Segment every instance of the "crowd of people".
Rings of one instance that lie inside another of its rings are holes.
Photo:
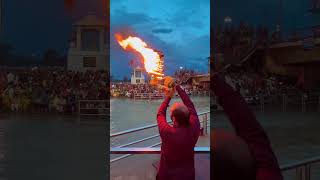
[[[121,83],[112,83],[111,88],[111,96],[114,97],[124,97],[133,98],[135,94],[146,93],[151,93],[157,95],[162,95],[163,93],[162,91],[155,87],[147,83],[145,84],[141,84]],[[193,86],[189,84],[185,84],[183,85],[182,85],[184,89],[188,95],[208,95],[209,90],[208,88],[204,88],[197,86]]]
[[[133,94],[142,93],[160,93],[160,91],[156,88],[147,83],[145,84],[132,84],[128,82],[121,82],[119,83],[112,83],[111,88],[111,96],[116,97],[129,97],[131,98],[135,95]]]
[[[148,93],[160,94],[164,93],[157,88],[157,87],[153,86],[148,83],[142,84],[132,84],[129,82],[118,82],[116,83],[112,83],[111,86],[111,96],[114,97],[128,97],[133,98],[134,95],[140,93]],[[180,70],[175,72],[173,76],[177,82],[178,82],[183,85],[184,88],[186,92],[190,95],[197,95],[204,94],[209,91],[209,87],[194,86],[189,82],[190,83],[187,82],[189,78],[197,74],[195,71],[186,69],[182,69]]]
[[[10,112],[57,112],[59,113],[68,112],[72,113],[77,111],[79,107],[79,100],[103,100],[108,98],[109,94],[108,88],[110,88],[110,95],[120,97],[133,97],[134,94],[139,93],[163,93],[159,89],[147,83],[136,85],[125,82],[115,83],[111,83],[110,87],[107,83],[109,76],[107,72],[101,71],[73,72],[60,69],[55,69],[51,70],[45,69],[34,68],[32,69],[0,69],[0,111]],[[180,72],[175,74],[175,78],[181,82],[186,80],[190,77],[195,74],[193,71],[185,70],[181,70]],[[199,87],[193,87],[189,85],[184,86],[188,94],[200,94],[206,89]]]
[[[180,83],[186,82],[190,77],[200,74],[194,71],[195,70],[187,69],[181,69],[177,71],[176,71],[173,76],[174,76],[175,79],[179,81],[180,81]]]
[[[74,112],[78,110],[79,100],[100,100],[107,99],[109,95],[107,82],[108,78],[107,72],[100,71],[74,72],[62,70],[46,70],[35,69],[31,70],[16,70],[12,71],[0,70],[0,111],[27,112]],[[275,76],[267,76],[260,73],[241,71],[227,71],[225,74],[226,82],[230,84],[234,89],[238,91],[244,96],[254,96],[258,94],[269,95],[279,93],[282,88],[294,88],[294,85],[289,84]],[[131,98],[138,93],[151,93],[160,94],[163,92],[148,83],[135,85],[128,82],[111,83],[110,90],[111,97],[127,97]],[[181,70],[174,74],[175,79],[181,82],[184,88],[189,95],[197,95],[204,94],[209,91],[209,87],[193,86],[191,82],[185,80],[197,74],[191,70]]]
[[[256,105],[261,104],[262,101],[269,103],[274,103],[281,102],[284,95],[294,97],[301,97],[299,96],[308,92],[302,89],[297,86],[296,80],[286,76],[281,76],[274,74],[269,74],[253,72],[243,71],[225,71],[224,75],[226,83],[228,84],[245,99],[248,104],[252,105]]]
[[[283,94],[299,94],[305,91],[297,86],[296,80],[286,76],[281,76],[273,74],[269,74],[253,72],[243,71],[227,71],[224,73],[226,82],[236,91],[240,93],[244,97],[254,103],[253,101],[258,101],[260,98],[260,96],[269,97],[274,96],[279,96]]]
[[[74,72],[62,70],[50,70],[52,71],[37,69],[22,69],[18,70],[0,70],[0,111],[27,112],[69,112],[71,113],[77,111],[78,101],[81,100],[100,100],[107,99],[108,95],[108,89],[107,84],[108,76],[107,72],[101,71]]]

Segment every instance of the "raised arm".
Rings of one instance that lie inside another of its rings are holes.
[[[230,121],[235,129],[237,135],[241,137],[247,143],[252,154],[255,160],[256,174],[256,180],[282,180],[281,172],[276,158],[272,150],[271,145],[267,136],[265,132],[256,119],[254,114],[249,108],[247,104],[243,98],[221,79],[221,77],[216,76],[211,79],[212,80],[213,90],[225,112],[228,116]]]
[[[194,126],[194,128],[197,132],[198,133],[200,129],[200,124],[196,110],[193,103],[189,97],[186,93],[180,86],[181,85],[176,85],[175,87],[184,104],[186,105],[190,113],[190,123],[193,128]]]
[[[170,97],[166,97],[165,99],[160,106],[158,110],[157,116],[157,120],[160,136],[163,137],[164,132],[169,130],[171,127],[167,122],[166,118],[166,114],[167,108],[169,105],[169,103],[171,99]]]

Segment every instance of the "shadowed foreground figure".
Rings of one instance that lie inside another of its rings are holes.
[[[235,130],[236,135],[219,130],[214,130],[211,134],[211,148],[213,161],[211,163],[211,179],[216,180],[237,180],[241,179],[248,180],[282,180],[283,178],[276,158],[273,152],[268,138],[265,132],[256,119],[255,116],[239,93],[234,91],[221,77],[214,75],[211,79],[212,90],[218,98],[218,102],[223,108]]]
[[[157,180],[195,180],[194,154],[194,148],[198,139],[200,131],[200,124],[197,113],[194,106],[192,102],[188,96],[185,92],[179,85],[173,85],[174,83],[172,79],[170,83],[171,83],[173,87],[167,94],[166,98],[158,110],[157,119],[160,136],[162,141],[161,150],[161,156],[160,165],[157,176]],[[173,126],[168,124],[166,118],[166,111],[170,101],[174,93],[174,90],[176,90],[184,103],[174,103],[170,109],[170,116],[173,122]]]

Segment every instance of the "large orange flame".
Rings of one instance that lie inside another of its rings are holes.
[[[150,74],[154,75],[158,78],[162,78],[164,76],[163,71],[163,60],[158,52],[148,46],[142,39],[138,37],[134,37],[130,36],[125,39],[119,34],[116,34],[115,37],[119,44],[124,50],[128,50],[128,48],[131,48],[142,55],[143,59],[143,63],[146,71]]]

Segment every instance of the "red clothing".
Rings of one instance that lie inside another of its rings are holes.
[[[239,93],[236,92],[219,77],[215,76],[216,77],[211,78],[213,87],[212,87],[215,94],[218,98],[219,102],[223,108],[234,128],[238,136],[239,136],[247,143],[252,155],[253,155],[255,161],[256,175],[256,180],[282,180],[283,178],[276,158],[272,150],[271,145],[267,136],[265,132],[256,119],[255,116]]]
[[[196,110],[192,102],[184,90],[182,90],[180,86],[176,86],[176,89],[181,98],[183,102],[187,107],[190,113],[190,117],[189,121],[190,125],[189,127],[173,127],[167,123],[166,116],[166,111],[168,106],[171,99],[170,97],[167,97],[161,105],[158,111],[157,118],[158,125],[160,136],[162,141],[161,150],[161,157],[160,164],[158,172],[157,179],[162,180],[195,180],[194,155],[194,148],[198,139],[200,131],[200,124]]]

